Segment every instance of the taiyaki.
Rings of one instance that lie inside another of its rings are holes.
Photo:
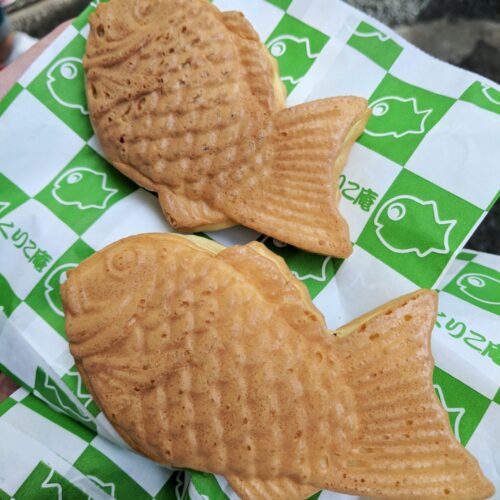
[[[433,361],[429,344],[438,304],[435,292],[422,290],[389,303],[334,332],[328,331],[323,316],[313,305],[305,287],[290,272],[283,261],[258,242],[227,248],[207,239],[171,234],[147,234],[126,238],[98,252],[70,271],[62,289],[67,337],[79,371],[90,392],[111,423],[132,448],[161,464],[223,474],[242,499],[302,499],[321,489],[382,498],[444,498],[483,499],[495,491],[475,460],[456,440],[432,386]]]
[[[370,114],[366,99],[350,96],[323,99],[284,109],[285,89],[279,78],[277,65],[248,21],[238,12],[221,12],[206,0],[112,0],[99,5],[89,19],[90,29],[84,62],[88,103],[92,124],[106,157],[116,168],[146,189],[157,192],[164,215],[175,229],[186,231],[216,230],[239,223],[298,247],[321,254],[346,257],[352,252],[348,226],[338,209],[339,196],[338,181],[351,146],[363,130]]]

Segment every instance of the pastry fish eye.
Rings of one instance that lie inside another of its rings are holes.
[[[390,204],[387,210],[387,215],[390,220],[394,221],[398,221],[402,219],[406,214],[406,207],[401,203],[397,202]]]
[[[78,74],[78,70],[75,64],[71,62],[65,62],[65,63],[61,65],[60,71],[61,75],[62,76],[66,79],[70,80],[74,79],[77,75]]]
[[[117,249],[110,252],[106,259],[106,270],[113,276],[119,278],[127,277],[132,269],[136,266],[139,260],[138,250],[130,247],[123,249]]]
[[[286,43],[283,41],[277,41],[273,43],[272,43],[269,48],[271,54],[275,57],[279,57],[283,55],[286,51],[287,47]]]

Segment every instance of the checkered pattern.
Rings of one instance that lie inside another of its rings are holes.
[[[498,331],[493,326],[498,319],[498,261],[484,255],[464,254],[456,261],[452,261],[498,196],[496,165],[500,146],[490,138],[500,134],[500,94],[489,81],[427,57],[385,27],[341,2],[317,0],[214,0],[222,10],[243,10],[277,61],[283,81],[289,92],[289,105],[333,95],[358,95],[367,97],[373,112],[365,132],[354,146],[340,181],[341,210],[348,220],[355,252],[346,261],[310,254],[240,227],[207,235],[226,245],[242,244],[257,238],[285,260],[296,276],[303,281],[332,329],[384,302],[419,287],[442,286],[440,312],[432,343],[437,366],[434,383],[458,438],[477,455],[487,475],[499,482],[493,454],[499,417]],[[235,496],[224,478],[193,472],[189,482],[182,473],[173,474],[127,451],[83,385],[66,343],[59,287],[66,271],[109,243],[133,233],[172,231],[164,219],[155,197],[124,178],[106,162],[88,120],[81,62],[89,30],[87,19],[98,2],[94,1],[27,71],[0,104],[0,309],[7,318],[0,326],[0,367],[37,397],[21,392],[1,406],[0,434],[12,436],[8,442],[14,452],[33,446],[33,454],[6,484],[0,481],[0,496],[20,498],[55,482],[77,499],[79,495],[127,497],[127,491],[140,498],[206,495],[210,500]],[[343,496],[322,492],[323,498]]]
[[[176,498],[176,493],[181,493],[185,485],[184,472],[173,472],[110,442],[72,419],[56,411],[22,388],[0,405],[0,433],[4,454],[0,454],[0,469],[8,472],[0,482],[0,486],[6,498],[45,498],[43,489],[50,489],[50,483],[62,487],[63,498],[87,499],[116,498],[159,499]],[[15,471],[9,463],[18,455],[21,449],[23,457],[15,464],[22,469]]]

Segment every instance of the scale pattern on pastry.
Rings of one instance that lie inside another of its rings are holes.
[[[279,78],[276,64],[242,13],[220,11],[206,0],[112,0],[99,6],[89,19],[91,27],[84,60],[88,104],[92,123],[107,158],[115,167],[143,187],[156,192],[166,217],[175,228],[188,231],[215,230],[239,223],[309,251],[346,258],[352,250],[347,223],[338,211],[338,180],[351,145],[361,133],[370,113],[365,98],[339,97],[320,100],[284,109],[285,92]]]
[[[291,498],[291,490],[304,497],[321,488],[355,494],[389,498],[485,498],[494,492],[475,460],[456,440],[432,386],[433,363],[429,342],[436,315],[437,301],[435,292],[423,290],[389,303],[335,332],[328,332],[322,315],[312,304],[305,288],[290,272],[283,261],[257,242],[226,249],[208,240],[169,234],[151,234],[127,238],[105,248],[70,271],[62,292],[70,348],[86,386],[115,428],[132,447],[159,463],[224,474],[242,498]]]

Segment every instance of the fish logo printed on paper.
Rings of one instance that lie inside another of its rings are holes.
[[[320,54],[312,52],[309,39],[306,37],[300,38],[293,35],[286,34],[279,36],[268,42],[267,47],[272,55],[280,62],[280,69],[282,74],[281,81],[287,81],[294,85],[299,83],[304,73],[302,65],[296,63],[305,58],[314,61]],[[285,60],[286,57],[287,64],[283,64],[281,59]]]
[[[86,103],[84,91],[82,85],[84,74],[82,60],[75,57],[67,57],[58,61],[48,70],[47,77],[47,85],[51,95],[60,105],[69,108],[78,109],[82,114],[87,115],[89,114]]]
[[[500,280],[482,273],[468,273],[459,277],[456,283],[462,293],[483,304],[496,305],[500,305]]]
[[[391,136],[395,138],[400,138],[410,134],[419,135],[425,133],[426,129],[425,126],[428,116],[432,113],[433,109],[419,109],[416,98],[404,98],[396,96],[387,96],[377,99],[368,106],[372,109],[372,115],[366,127],[365,132],[369,135],[377,137]]]
[[[321,283],[325,282],[329,278],[328,265],[332,260],[331,256],[314,255],[310,254],[306,260],[299,250],[275,238],[270,238],[266,236],[260,241],[275,253],[283,258],[291,270],[291,273],[298,279],[302,281],[311,280]]]
[[[373,27],[365,23],[364,24],[363,29],[358,28],[353,34],[358,37],[365,38],[376,38],[381,42],[385,42],[390,39],[389,36],[385,34]]]
[[[493,104],[500,106],[500,91],[497,90],[492,87],[485,84],[481,84],[482,89],[481,89],[484,96]]]
[[[68,263],[60,266],[53,270],[47,277],[44,282],[44,295],[47,302],[53,312],[59,316],[64,317],[62,302],[60,295],[60,286],[66,279],[66,272],[70,269],[76,268],[78,264],[74,263]]]
[[[98,172],[86,167],[77,167],[66,172],[55,181],[52,191],[52,195],[61,205],[73,205],[82,210],[93,208],[98,209],[105,209],[112,196],[118,192],[116,189],[109,188],[106,184],[107,178],[106,174]]]
[[[456,408],[448,407],[444,395],[443,391],[440,385],[434,384],[435,390],[442,405],[449,415],[450,423],[452,427],[457,440],[461,442],[460,435],[460,424],[462,419],[465,414],[465,408]]]
[[[450,234],[456,224],[457,220],[441,220],[436,202],[432,200],[425,201],[411,195],[402,195],[393,198],[384,203],[375,216],[374,223],[376,227],[376,234],[381,243],[392,252],[402,254],[415,252],[418,257],[425,257],[433,253],[438,254],[446,254],[450,252],[449,241]],[[411,234],[415,234],[415,238],[411,241]]]

